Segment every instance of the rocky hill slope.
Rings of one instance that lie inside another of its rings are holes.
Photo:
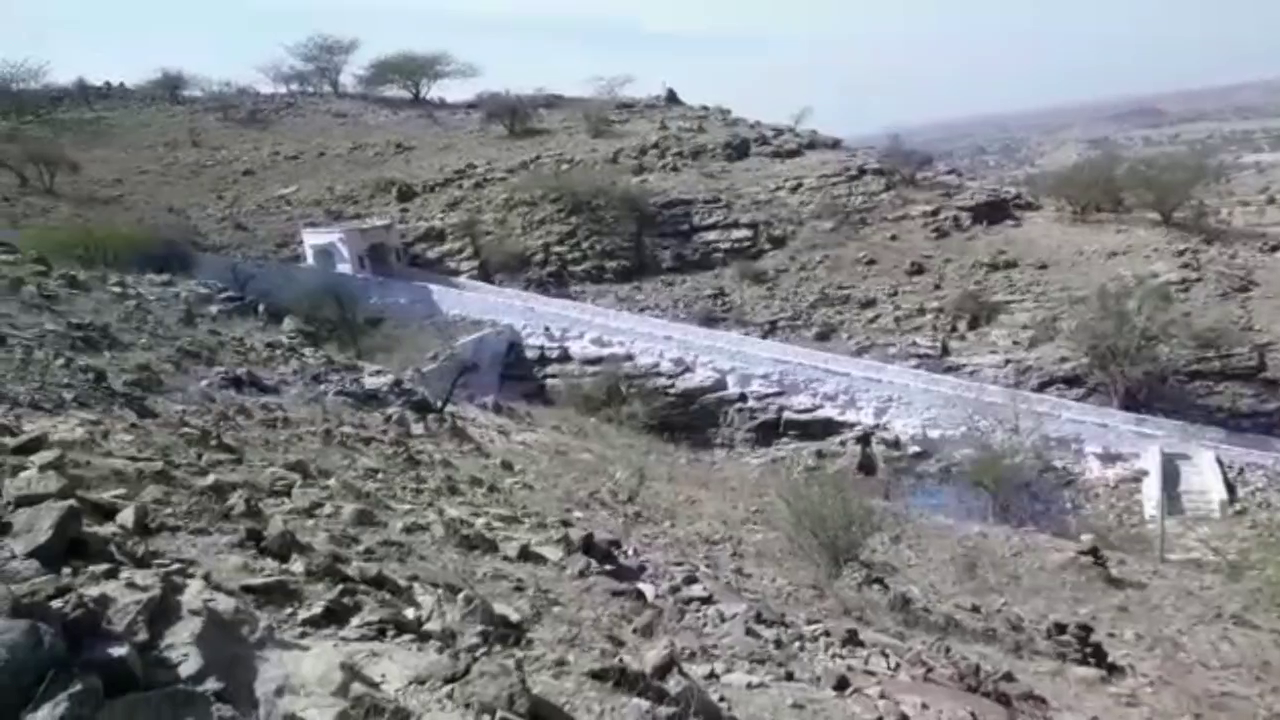
[[[59,268],[37,255],[0,254],[0,462],[0,718],[526,718],[848,718],[1275,718],[1277,636],[1273,574],[1230,576],[1213,565],[1158,564],[1116,535],[1068,543],[1032,531],[946,522],[877,503],[851,505],[854,473],[842,463],[824,471],[838,445],[809,454],[809,471],[784,456],[697,452],[565,409],[491,403],[444,408],[417,383],[412,368],[459,333],[447,323],[364,344],[365,362],[329,345],[298,317],[273,318],[232,292],[167,276],[134,276]],[[1134,477],[1077,478],[1075,486],[1106,514],[1134,506]],[[1220,547],[1243,563],[1268,536],[1233,522],[1220,528]],[[1254,513],[1272,497],[1252,475],[1241,480],[1242,509]],[[832,536],[814,531],[832,508],[854,510]],[[821,558],[849,558],[859,560],[820,577]]]
[[[643,312],[1080,399],[1107,402],[1106,386],[1090,375],[1079,349],[1056,332],[1101,285],[1128,273],[1154,273],[1173,287],[1176,317],[1195,317],[1236,332],[1232,345],[1171,360],[1173,390],[1143,410],[1272,434],[1280,398],[1268,358],[1280,316],[1280,266],[1271,237],[1257,233],[1225,242],[1137,217],[1073,222],[1015,190],[987,187],[943,168],[905,176],[899,163],[881,164],[872,150],[842,148],[837,140],[809,130],[749,122],[724,109],[670,103],[658,98],[611,102],[555,97],[534,98],[529,128],[513,137],[480,104],[422,107],[354,99],[265,96],[175,105],[101,102],[64,136],[84,172],[59,179],[58,197],[0,184],[0,221],[10,225],[119,218],[177,223],[180,235],[200,234],[206,248],[248,256],[295,259],[298,225],[374,215],[394,217],[405,232],[414,264]],[[1213,202],[1234,213],[1244,197],[1217,190]]]

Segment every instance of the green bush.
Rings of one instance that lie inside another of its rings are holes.
[[[1047,174],[1039,183],[1044,194],[1064,202],[1075,216],[1084,217],[1097,213],[1116,213],[1124,210],[1124,195],[1121,177],[1122,157],[1115,153],[1104,152],[1080,159],[1067,167]]]
[[[536,133],[538,129],[536,123],[537,118],[535,106],[529,97],[507,91],[502,92],[485,92],[476,97],[475,102],[480,110],[483,123],[487,125],[497,124],[503,128],[510,137],[520,137]]]
[[[518,189],[527,193],[544,196],[558,203],[570,214],[583,220],[595,231],[613,231],[622,230],[625,235],[646,229],[656,216],[652,197],[646,189],[614,174],[584,167],[576,167],[564,170],[531,173],[520,181]]]
[[[1215,353],[1246,346],[1247,338],[1228,323],[1194,314],[1180,306],[1170,286],[1151,277],[1120,278],[1100,286],[1080,303],[1066,327],[1066,339],[1082,357],[1091,379],[1105,388],[1115,408],[1139,412],[1147,408],[1153,392],[1170,382],[1183,358],[1199,353]]]
[[[1135,159],[1125,169],[1121,178],[1124,186],[1134,206],[1155,212],[1163,224],[1171,226],[1177,211],[1195,199],[1196,192],[1200,187],[1214,179],[1217,170],[1203,154],[1188,151],[1167,153]]]
[[[16,243],[21,249],[41,255],[53,263],[87,269],[106,269],[127,272],[186,274],[193,270],[196,263],[195,251],[187,242],[160,230],[125,226],[86,225],[51,226],[29,229],[20,234]]]
[[[884,516],[881,511],[866,498],[863,488],[853,481],[849,471],[826,467],[815,469],[795,469],[787,475],[777,491],[783,528],[796,551],[819,571],[827,582],[837,580],[849,564],[861,562],[868,543],[883,527]]]
[[[333,344],[363,359],[367,355],[369,337],[385,322],[385,318],[374,312],[360,292],[346,279],[335,274],[321,274],[308,280],[302,288],[285,302],[285,310],[306,323],[308,329],[319,342]]]

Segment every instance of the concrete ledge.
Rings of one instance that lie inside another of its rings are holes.
[[[419,381],[424,383],[431,396],[438,401],[442,400],[449,391],[450,386],[469,363],[474,368],[461,379],[454,390],[454,399],[474,399],[495,397],[501,390],[503,369],[510,347],[521,342],[519,334],[510,327],[497,327],[477,332],[455,343],[445,358],[419,372]]]

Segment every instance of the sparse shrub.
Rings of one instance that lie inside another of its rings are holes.
[[[367,339],[385,319],[374,312],[356,286],[346,278],[333,273],[324,273],[308,278],[306,285],[287,302],[287,311],[304,321],[319,342],[330,342],[362,359],[366,352]]]
[[[742,282],[759,285],[768,281],[769,275],[766,270],[750,260],[743,259],[734,262],[731,267],[733,273],[736,278]]]
[[[253,86],[225,79],[200,78],[193,81],[193,85],[199,92],[202,97],[213,99],[236,99],[249,98],[259,95],[258,89]]]
[[[1122,175],[1123,185],[1134,206],[1154,211],[1165,225],[1172,224],[1176,212],[1194,198],[1197,189],[1211,180],[1215,173],[1214,167],[1203,154],[1189,152],[1175,152],[1135,159],[1128,164]]]
[[[602,235],[614,235],[630,238],[633,265],[642,272],[650,265],[650,257],[644,234],[657,218],[652,196],[644,188],[612,175],[582,167],[567,170],[530,174],[523,179],[521,186],[527,192],[546,196],[558,203],[590,231]]]
[[[999,303],[993,301],[981,288],[971,287],[959,291],[948,300],[946,309],[951,326],[957,330],[961,328],[972,331],[991,324],[999,315],[1002,309]]]
[[[587,168],[580,167],[543,173],[532,173],[523,179],[521,186],[525,191],[548,195],[562,203],[571,214],[597,221],[603,225],[625,224],[631,230],[637,225],[643,225],[651,220],[655,212],[650,194],[642,187],[610,174]]]
[[[791,115],[788,122],[789,127],[794,131],[800,130],[808,121],[812,115],[812,107],[808,106],[804,106]]]
[[[78,174],[82,169],[81,165],[68,151],[64,145],[46,133],[35,133],[24,131],[11,130],[0,134],[0,169],[8,170],[15,178],[21,188],[31,186],[33,177],[40,190],[50,194],[56,193],[58,178],[64,174]]]
[[[613,424],[656,434],[663,434],[663,415],[667,399],[661,392],[638,382],[627,379],[621,369],[614,367],[606,367],[593,376],[566,383],[563,388],[563,399],[566,404],[581,414]]]
[[[1080,305],[1080,310],[1066,328],[1066,339],[1083,357],[1091,377],[1106,389],[1113,406],[1120,409],[1138,411],[1147,406],[1154,390],[1166,384],[1173,375],[1179,355],[1191,350],[1205,350],[1242,342],[1230,329],[1215,328],[1178,310],[1173,293],[1167,285],[1150,278],[1120,280],[1102,285]]]
[[[0,118],[18,121],[28,120],[47,109],[47,97],[42,95],[39,90],[48,78],[48,63],[27,58],[16,60],[0,60]]]
[[[1070,512],[1065,493],[1066,484],[1061,472],[1051,460],[1047,448],[1037,433],[1028,431],[1016,422],[1009,426],[971,432],[958,468],[958,479],[968,487],[980,492],[985,508],[985,521],[1017,527],[1032,527],[1045,532],[1060,533],[1069,531]]]
[[[493,282],[497,275],[520,272],[528,266],[528,258],[516,234],[486,234],[479,217],[471,213],[458,223],[456,233],[467,241],[477,261],[480,279],[485,282]]]
[[[141,272],[178,274],[189,273],[196,265],[195,251],[184,239],[157,228],[84,224],[79,225],[41,227],[25,231],[19,236],[17,244],[25,250],[37,253],[55,263],[74,266],[86,269],[107,269],[125,272]]]
[[[194,78],[183,70],[170,68],[166,68],[158,71],[155,76],[146,81],[140,86],[141,90],[161,98],[172,104],[181,104],[184,95],[194,87]]]
[[[64,173],[75,175],[81,173],[82,167],[78,160],[72,156],[64,145],[50,138],[27,138],[19,148],[27,165],[33,170],[39,188],[46,193],[55,195],[58,178]]]
[[[1097,213],[1117,213],[1124,209],[1124,194],[1120,174],[1123,159],[1117,153],[1103,152],[1076,161],[1067,167],[1047,174],[1040,181],[1044,194],[1066,203],[1074,215],[1082,218]]]
[[[92,84],[83,76],[78,76],[72,82],[68,88],[76,102],[88,108],[92,108],[96,87]]]
[[[887,168],[893,171],[908,185],[914,185],[920,172],[924,171],[933,165],[935,160],[932,154],[906,146],[901,136],[895,133],[890,136],[878,156],[879,162]]]
[[[289,94],[300,93],[319,94],[323,89],[323,85],[312,71],[307,68],[294,65],[276,59],[256,69],[275,89]]]
[[[495,124],[501,126],[510,137],[522,137],[535,132],[536,113],[532,103],[525,96],[506,91],[482,93],[475,99],[481,113],[482,120],[486,125]]]
[[[326,89],[334,95],[341,95],[343,76],[351,59],[362,43],[356,38],[345,38],[329,34],[319,33],[286,47],[286,53],[295,63],[291,66],[283,69],[289,79],[314,90]]]
[[[443,81],[469,79],[480,76],[479,68],[473,64],[461,61],[448,52],[439,51],[427,52],[400,51],[378,57],[368,64],[360,78],[360,86],[367,91],[378,92],[393,89],[407,93],[414,102],[420,101],[429,96],[432,89]]]
[[[813,468],[795,468],[786,475],[778,493],[783,528],[795,549],[820,572],[827,582],[837,580],[847,567],[862,560],[867,544],[884,527],[881,512],[866,497],[849,472],[830,467]]]
[[[17,181],[20,188],[30,187],[31,182],[25,155],[17,144],[12,142],[0,142],[0,168],[12,174]]]
[[[610,113],[610,109],[604,102],[590,102],[583,107],[581,115],[585,132],[590,138],[597,139],[609,136],[613,128],[613,123]]]

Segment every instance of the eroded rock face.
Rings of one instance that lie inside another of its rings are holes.
[[[695,370],[680,361],[660,362],[638,358],[624,348],[606,348],[590,342],[570,342],[556,345],[524,344],[519,369],[508,374],[507,379],[516,383],[537,379],[534,392],[556,403],[574,405],[591,412],[621,413],[630,422],[655,435],[702,446],[717,445],[758,447],[769,446],[781,440],[816,441],[862,431],[861,424],[805,398],[788,397],[783,393],[756,388],[730,388],[727,374],[708,370]]]

